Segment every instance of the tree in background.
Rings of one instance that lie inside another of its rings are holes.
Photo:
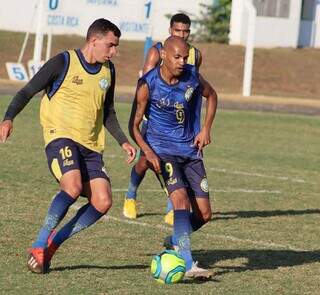
[[[213,5],[200,4],[202,7],[201,16],[197,19],[192,21],[196,24],[197,29],[195,34],[193,35],[193,39],[199,41],[211,42],[228,43],[229,37],[228,39],[230,21],[231,9],[231,4],[232,0],[218,0],[220,1],[215,1]]]

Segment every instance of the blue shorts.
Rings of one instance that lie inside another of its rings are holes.
[[[161,162],[161,175],[169,194],[178,189],[182,188],[186,188],[188,192],[189,197],[200,197],[209,198],[209,191],[205,168],[202,159],[193,159],[184,157],[163,155],[159,155]]]
[[[60,181],[62,175],[69,171],[74,170],[80,170],[82,182],[86,182],[92,179],[97,178],[103,178],[110,182],[110,180],[105,169],[102,154],[96,152],[88,149],[80,144],[70,139],[66,138],[60,138],[51,142],[47,145],[45,150],[48,162],[49,169],[55,178]]]

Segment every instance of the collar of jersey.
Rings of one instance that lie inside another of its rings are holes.
[[[181,79],[181,78],[184,74],[184,71],[183,73],[179,78],[178,82],[174,84],[170,84],[162,78],[160,70],[160,64],[157,68],[157,72],[160,79],[160,80],[168,86],[170,87],[174,87],[178,85],[180,83]]]
[[[87,73],[88,72],[90,74],[96,74],[100,72],[102,65],[103,64],[99,63],[91,64],[86,61],[85,58],[82,53],[80,49],[75,49],[76,53],[79,59],[81,64]]]

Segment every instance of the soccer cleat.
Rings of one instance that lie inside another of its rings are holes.
[[[186,271],[185,276],[185,277],[190,278],[207,278],[207,279],[213,276],[214,274],[214,272],[210,270],[205,269],[198,266],[198,262],[197,261],[192,263],[192,266],[190,270]]]
[[[42,248],[32,248],[28,251],[29,253],[29,258],[28,256],[27,266],[30,271],[34,273],[43,274],[45,271],[45,267],[44,263],[45,257],[45,250]]]
[[[137,218],[137,214],[136,201],[135,199],[129,199],[125,198],[123,210],[123,215],[127,218],[131,219],[135,219]]]
[[[173,210],[171,210],[165,215],[164,219],[165,223],[169,224],[169,225],[173,226],[174,220],[174,214]]]

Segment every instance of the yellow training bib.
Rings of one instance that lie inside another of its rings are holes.
[[[62,83],[56,92],[50,98],[46,93],[41,101],[40,116],[40,121],[43,128],[44,139],[46,145],[57,138],[69,138],[91,150],[102,153],[105,145],[105,133],[103,123],[105,95],[111,84],[111,74],[109,61],[102,65],[98,73],[92,74],[87,71],[82,64],[75,50],[70,50],[67,54],[69,57],[69,65],[66,74]]]

